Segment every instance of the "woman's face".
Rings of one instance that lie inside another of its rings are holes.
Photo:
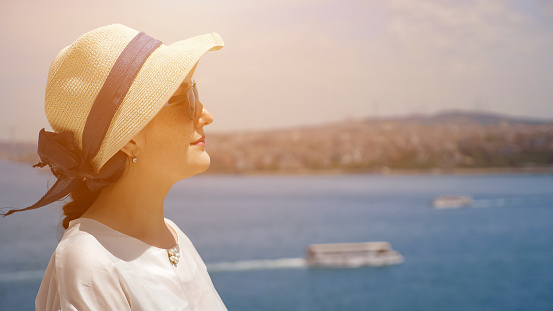
[[[213,121],[213,116],[196,97],[196,116],[193,121],[189,116],[189,106],[187,101],[183,101],[167,104],[145,128],[139,155],[137,155],[138,161],[132,165],[139,163],[147,165],[148,175],[158,176],[162,178],[168,178],[173,182],[186,178],[205,171],[209,167],[210,159],[205,149],[205,139],[204,127]],[[174,94],[185,94],[192,85],[191,79],[194,69],[192,71]]]

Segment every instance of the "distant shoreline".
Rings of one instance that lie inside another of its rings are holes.
[[[534,167],[520,167],[516,168],[510,167],[482,168],[458,168],[406,169],[385,168],[377,169],[332,169],[310,170],[252,170],[236,172],[208,170],[201,175],[217,175],[240,176],[323,176],[344,175],[374,175],[389,176],[412,175],[495,175],[515,174],[553,175],[553,166]],[[0,158],[0,162],[4,162],[27,167],[32,168],[33,163],[17,161],[12,161]],[[42,173],[49,173],[51,169],[47,166],[36,170]]]
[[[378,169],[364,170],[348,170],[344,169],[322,170],[277,170],[273,171],[267,170],[235,172],[235,173],[211,171],[207,171],[202,175],[233,175],[256,176],[306,176],[310,175],[314,176],[319,175],[323,176],[342,175],[377,175],[388,176],[411,175],[492,175],[515,174],[541,174],[546,175],[553,174],[553,167],[540,167],[510,168],[464,168],[444,169],[440,168],[426,169],[397,169],[389,168],[377,170]]]
[[[269,175],[338,175],[349,174],[406,175],[422,174],[428,175],[523,174],[553,174],[553,122],[525,119],[480,112],[444,112],[433,115],[417,115],[388,119],[359,119],[323,125],[268,131],[210,134],[208,151],[212,164],[206,174]],[[0,157],[8,160],[35,164],[39,161],[36,144],[23,144],[12,142],[0,141]]]
[[[533,166],[529,167],[519,167],[515,168],[511,167],[481,168],[456,168],[408,169],[383,168],[379,169],[332,169],[310,170],[251,170],[236,172],[208,170],[201,175],[217,175],[240,176],[319,176],[348,175],[374,175],[389,176],[412,175],[490,175],[517,174],[541,174],[546,175],[553,174],[553,166]],[[0,158],[0,161],[28,167],[34,165],[28,162],[12,161]],[[37,169],[43,173],[47,173],[51,170],[47,166],[42,168]]]

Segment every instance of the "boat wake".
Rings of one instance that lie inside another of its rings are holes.
[[[8,272],[0,273],[0,282],[11,282],[26,281],[30,281],[41,280],[42,279],[44,275],[44,271],[42,270],[30,270],[26,271]]]
[[[283,259],[261,260],[254,260],[231,262],[224,262],[218,263],[206,264],[209,272],[234,271],[262,270],[277,269],[307,268],[307,264],[304,258],[281,258]]]
[[[306,262],[304,258],[281,258],[283,259],[265,260],[252,260],[232,262],[225,262],[206,264],[209,272],[232,271],[264,270],[275,269],[307,268]],[[45,271],[41,270],[27,270],[29,271],[5,272],[0,274],[0,283],[9,282],[32,281],[42,280]]]
[[[482,199],[478,199],[473,201],[472,208],[480,208],[501,207],[522,207],[530,205],[534,205],[536,201],[543,200],[542,198],[534,197],[522,198],[513,198],[504,198]]]
[[[476,208],[512,207],[520,207],[533,206],[540,202],[544,204],[550,204],[551,200],[553,200],[553,196],[549,195],[544,196],[526,197],[495,198],[479,199],[473,199],[468,196],[441,196],[436,198],[432,203],[433,206],[438,209],[454,209],[463,207]]]

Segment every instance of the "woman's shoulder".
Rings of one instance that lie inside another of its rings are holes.
[[[95,225],[86,221],[74,220],[69,225],[58,244],[46,269],[36,300],[36,305],[41,307],[46,305],[48,310],[56,310],[70,308],[93,310],[126,310],[128,305],[123,289],[120,285],[120,272],[117,264],[119,260],[104,246],[105,235],[100,231],[96,230]],[[43,310],[37,306],[37,310]]]
[[[81,221],[73,220],[66,230],[56,248],[54,255],[57,266],[85,266],[95,268],[109,266],[114,260],[114,258],[102,243],[99,234],[96,230],[90,230],[87,224],[83,224]]]

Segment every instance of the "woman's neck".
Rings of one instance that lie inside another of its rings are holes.
[[[141,240],[150,245],[163,248],[172,248],[176,243],[176,236],[168,229],[164,219],[163,202],[172,185],[171,183],[163,182],[159,176],[146,176],[139,171],[130,170],[117,182],[103,189],[96,200],[82,216],[83,217],[95,219],[116,230]]]

